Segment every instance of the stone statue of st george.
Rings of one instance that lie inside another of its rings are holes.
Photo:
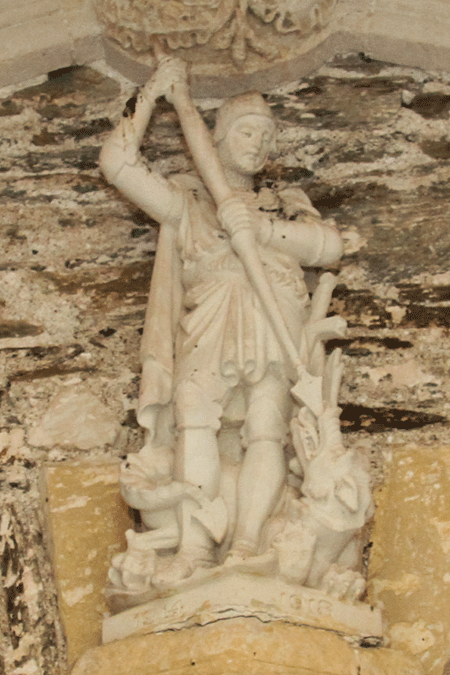
[[[372,512],[369,474],[359,453],[346,451],[341,441],[337,400],[342,368],[338,349],[326,359],[323,341],[343,334],[346,322],[339,317],[326,317],[336,279],[330,272],[323,274],[311,298],[301,268],[336,264],[344,250],[335,224],[323,220],[301,188],[254,190],[254,175],[261,171],[275,145],[276,123],[261,94],[250,93],[228,100],[219,109],[212,138],[190,98],[185,65],[179,59],[165,58],[150,80],[128,104],[120,122],[105,143],[99,160],[106,179],[161,225],[142,343],[142,377],[137,421],[146,429],[145,445],[137,455],[129,455],[122,468],[121,491],[128,504],[141,512],[144,532],[127,532],[128,550],[114,558],[109,576],[113,592],[129,594],[134,605],[216,569],[234,569],[280,577],[289,583],[327,590],[337,597],[355,599],[365,587],[359,568],[358,534]],[[156,101],[162,95],[174,106],[198,172],[164,177],[147,169],[138,151]]]

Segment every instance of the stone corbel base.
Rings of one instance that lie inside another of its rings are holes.
[[[295,626],[279,621],[262,622],[255,618],[238,618],[217,621],[206,626],[132,637],[89,650],[74,667],[71,675],[159,675],[266,675],[423,675],[422,666],[415,658],[404,653],[388,649],[355,647],[335,632],[300,626]]]
[[[263,623],[276,622],[294,625],[308,626],[345,635],[348,641],[357,644],[378,645],[382,640],[382,623],[380,610],[360,602],[353,603],[337,600],[319,591],[287,583],[280,578],[259,575],[239,568],[223,566],[206,571],[202,577],[192,577],[167,590],[163,597],[155,597],[148,602],[129,608],[105,619],[103,623],[103,644],[130,636],[209,625],[220,620],[255,617]],[[118,606],[129,603],[131,598],[116,591],[112,598]],[[142,603],[145,596],[139,594]]]

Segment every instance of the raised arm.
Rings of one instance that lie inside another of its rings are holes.
[[[180,71],[180,77],[165,94],[167,100],[173,104],[177,112],[184,136],[198,172],[212,196],[217,206],[233,195],[227,184],[226,178],[210,133],[194,104],[189,93],[186,70],[182,73],[183,67],[187,68],[182,61],[175,60],[179,63]]]
[[[178,222],[182,214],[183,197],[160,174],[149,171],[143,162],[139,150],[145,131],[154,109],[156,99],[167,91],[179,76],[178,72],[170,62],[163,62],[145,86],[140,89],[136,95],[128,101],[118,124],[105,142],[100,155],[100,167],[109,183],[114,185],[133,203],[159,222]]]

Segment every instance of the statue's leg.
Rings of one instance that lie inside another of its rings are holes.
[[[218,496],[220,480],[220,466],[217,433],[220,427],[220,420],[222,413],[222,406],[211,399],[207,392],[194,382],[185,380],[177,386],[174,397],[175,417],[177,432],[175,454],[174,479],[181,482],[187,482],[201,488],[208,499],[213,500]],[[180,532],[180,543],[178,552],[170,567],[156,575],[153,583],[166,584],[173,583],[190,575],[198,567],[208,567],[216,563],[216,547],[207,531],[195,517],[201,507],[193,499],[185,498],[181,502],[177,510]]]
[[[188,482],[201,488],[204,492],[206,497],[212,500],[218,496],[220,475],[219,455],[217,441],[217,432],[209,427],[201,428],[185,428],[179,431],[177,442],[174,479],[184,482]],[[190,499],[183,499],[179,507],[179,514],[181,537],[179,550],[194,560],[196,566],[206,566],[214,562],[214,546],[208,534],[198,521],[193,518],[200,508],[197,503]]]
[[[287,426],[286,421],[290,411],[289,388],[288,383],[284,379],[279,380],[274,376],[270,375],[250,389],[247,414],[243,430],[244,442],[246,449],[238,484],[237,522],[230,553],[231,555],[245,557],[257,553],[262,527],[276,505],[286,478],[286,464],[284,454]]]

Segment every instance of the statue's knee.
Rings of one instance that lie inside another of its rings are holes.
[[[277,405],[274,400],[266,396],[261,396],[251,402],[247,411],[245,422],[243,428],[243,443],[245,447],[256,441],[273,441],[284,445],[286,441],[287,427],[286,423]]]
[[[211,398],[206,391],[193,381],[186,380],[180,383],[176,388],[174,395],[175,422],[178,429],[189,428],[203,428],[208,427],[216,430],[220,430],[220,420],[223,413],[222,406]]]

